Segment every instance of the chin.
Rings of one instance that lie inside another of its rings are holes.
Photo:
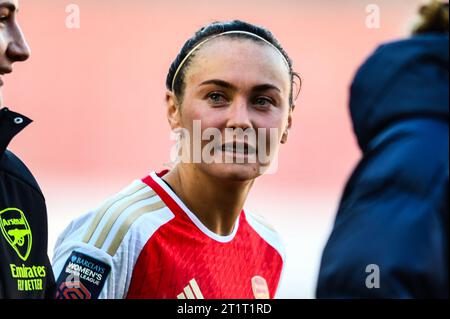
[[[222,163],[218,164],[214,163],[212,164],[203,164],[202,170],[206,172],[209,175],[211,175],[219,179],[236,182],[244,182],[253,180],[262,174],[259,173],[259,164],[226,164]]]

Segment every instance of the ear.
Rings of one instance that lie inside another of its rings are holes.
[[[176,131],[178,129],[182,127],[181,124],[181,120],[180,107],[177,98],[173,92],[167,90],[166,95],[166,99],[165,97],[167,108],[167,118],[172,131]]]
[[[287,143],[289,132],[292,126],[292,114],[294,107],[295,106],[292,106],[289,111],[287,123],[287,125],[283,133],[281,140],[281,144],[283,144]]]

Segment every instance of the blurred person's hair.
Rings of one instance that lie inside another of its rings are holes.
[[[413,28],[412,34],[434,33],[449,33],[449,5],[448,1],[431,0],[426,4],[421,6],[419,10],[419,17],[418,21]]]

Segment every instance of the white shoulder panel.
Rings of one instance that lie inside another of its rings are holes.
[[[282,270],[279,282],[278,287],[280,287],[281,283],[284,279],[284,275],[286,260],[286,254],[284,244],[281,238],[272,226],[267,223],[263,217],[251,213],[245,212],[249,224],[263,239],[279,253],[282,259],[283,263]],[[278,288],[275,294],[275,298],[277,298],[277,294],[279,290]]]
[[[265,221],[263,217],[250,213],[249,214],[246,210],[245,215],[249,224],[261,237],[281,255],[283,262],[285,261],[285,255],[286,257],[284,245],[279,235],[272,226]]]

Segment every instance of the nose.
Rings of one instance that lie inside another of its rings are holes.
[[[19,29],[18,25],[14,33],[13,33],[11,42],[8,45],[6,52],[8,59],[12,62],[19,62],[27,60],[30,56],[30,49],[28,45],[20,28]]]
[[[227,116],[227,128],[234,128],[232,129],[240,128],[244,130],[248,128],[252,128],[252,123],[249,114],[247,103],[244,101],[235,100],[229,109]]]

